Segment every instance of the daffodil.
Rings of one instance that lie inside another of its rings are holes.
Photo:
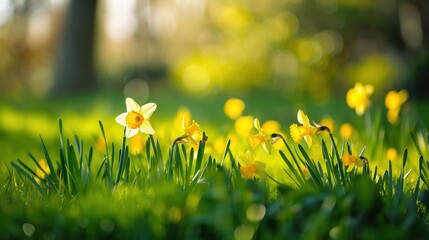
[[[299,143],[302,139],[303,137],[305,141],[306,141],[308,146],[311,147],[312,143],[312,139],[317,130],[317,128],[311,125],[308,116],[304,114],[303,110],[299,110],[297,116],[298,122],[303,125],[301,126],[296,125],[298,124],[292,124],[290,127],[290,133],[293,140],[297,143]]]
[[[367,85],[363,85],[363,84],[359,82],[355,84],[354,88],[352,88],[347,92],[347,96],[346,97],[347,103],[350,108],[355,109],[357,115],[362,115],[370,105],[371,103],[369,97],[373,94],[374,90],[373,86],[369,84]]]
[[[353,129],[352,125],[348,123],[345,123],[340,126],[340,133],[341,137],[342,137],[346,139],[350,139],[350,138],[352,135],[354,130]]]
[[[45,160],[44,159],[40,159],[42,160],[38,160],[40,161],[38,162],[41,168],[37,167],[36,172],[37,176],[41,179],[44,179],[46,176],[46,174],[50,175],[50,169]]]
[[[191,142],[196,143],[197,140],[201,140],[199,139],[201,136],[201,129],[198,123],[194,120],[192,120],[191,124],[187,126],[185,125],[183,125],[183,129],[188,138]]]
[[[183,122],[185,119],[185,125],[190,125],[191,123],[192,115],[189,109],[185,107],[180,107],[173,120],[174,126],[177,130],[182,130],[183,128]]]
[[[125,112],[116,117],[115,121],[121,125],[126,127],[125,136],[128,138],[135,136],[139,131],[143,133],[154,135],[156,130],[153,129],[149,120],[155,110],[156,110],[157,106],[155,103],[148,103],[141,106],[137,103],[131,98],[126,98],[126,104],[127,112]]]
[[[225,103],[224,107],[224,111],[227,116],[232,119],[235,119],[241,116],[245,108],[245,103],[241,100],[237,98],[229,98]]]
[[[365,157],[361,156],[358,157],[350,154],[349,154],[347,150],[341,158],[341,160],[345,166],[354,167],[354,166],[361,167],[363,166],[363,164],[368,162],[368,161]]]
[[[197,146],[197,142],[202,139],[201,138],[201,129],[198,123],[194,120],[189,124],[187,124],[187,120],[183,116],[182,125],[182,129],[184,132],[184,134],[176,139],[173,143],[191,143]]]
[[[266,164],[260,161],[256,161],[250,151],[247,151],[246,153],[237,157],[238,162],[240,165],[240,172],[243,178],[247,179],[260,178],[262,179],[266,177],[264,170]]]
[[[255,149],[258,145],[262,145],[263,149],[270,154],[271,144],[267,139],[270,139],[270,136],[264,132],[265,131],[261,128],[259,120],[256,118],[255,117],[254,123],[254,127],[257,129],[258,133],[254,135],[250,135],[249,138],[249,142],[252,148]]]
[[[395,148],[391,147],[389,148],[388,148],[386,152],[386,156],[388,160],[396,160],[398,156],[398,152]]]
[[[236,133],[242,136],[246,136],[249,135],[253,127],[254,118],[251,116],[241,116],[235,120],[234,128]]]
[[[386,107],[388,110],[387,114],[387,118],[390,123],[395,124],[397,121],[398,117],[401,107],[406,101],[408,98],[408,93],[406,90],[402,90],[398,92],[397,92],[393,90],[387,93],[385,99],[385,103]]]

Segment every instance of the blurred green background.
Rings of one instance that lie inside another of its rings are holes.
[[[150,120],[167,158],[167,148],[184,130],[175,127],[179,107],[187,107],[209,137],[207,152],[220,160],[229,134],[234,127],[234,121],[225,116],[222,106],[229,97],[238,97],[247,104],[243,114],[260,118],[261,122],[276,119],[287,136],[289,124],[296,122],[297,109],[303,109],[312,120],[319,121],[327,117],[335,122],[335,137],[342,123],[350,123],[357,133],[351,143],[359,151],[367,146],[366,155],[373,166],[378,166],[381,174],[392,158],[394,170],[403,165],[399,160],[404,148],[410,149],[408,165],[417,173],[418,153],[409,133],[414,131],[422,148],[427,149],[428,104],[429,54],[429,4],[421,0],[112,0],[0,0],[0,182],[1,190],[13,185],[19,195],[2,194],[2,201],[12,205],[2,204],[8,231],[1,231],[6,237],[21,236],[25,225],[37,226],[38,234],[51,233],[52,224],[57,234],[79,232],[89,224],[88,236],[107,236],[106,222],[108,230],[135,229],[129,234],[141,234],[151,227],[160,233],[176,234],[180,225],[162,225],[177,216],[178,207],[192,200],[196,218],[185,216],[200,229],[211,229],[218,221],[227,231],[236,228],[231,219],[244,216],[251,201],[264,202],[273,197],[255,182],[245,187],[240,185],[230,195],[224,187],[216,187],[201,196],[201,209],[195,210],[200,200],[199,195],[176,189],[168,184],[157,186],[155,192],[129,188],[128,198],[122,198],[121,187],[116,198],[108,198],[107,205],[99,205],[105,200],[104,189],[95,184],[97,190],[69,200],[60,196],[49,199],[33,197],[36,193],[9,181],[13,169],[9,163],[18,159],[33,164],[29,152],[38,160],[44,157],[40,141],[41,135],[54,161],[59,159],[59,145],[58,117],[64,122],[64,135],[73,140],[73,133],[85,142],[85,151],[93,145],[95,165],[101,165],[105,151],[98,120],[103,123],[108,142],[120,147],[123,128],[114,121],[115,116],[125,111],[124,97],[132,97],[139,103],[154,102],[159,106]],[[347,195],[336,197],[341,210],[334,209],[335,197],[312,193],[306,198],[307,190],[279,195],[279,204],[267,205],[267,218],[287,224],[276,227],[285,235],[296,234],[296,226],[303,226],[305,236],[318,236],[318,225],[326,229],[343,221],[364,236],[403,236],[395,234],[408,228],[411,233],[421,234],[415,223],[414,208],[397,208],[395,204],[380,207],[372,185],[362,185]],[[357,116],[346,104],[346,92],[357,82],[374,85],[373,106],[364,117]],[[401,110],[401,122],[396,125],[389,124],[385,117],[384,96],[391,90],[408,89],[410,101]],[[361,225],[371,225],[375,233],[369,235]],[[386,157],[385,149],[396,150],[395,157]],[[169,209],[169,220],[156,209]],[[235,204],[240,211],[230,212],[227,204]],[[220,153],[213,147],[219,138],[222,144]],[[142,147],[145,141],[139,134],[136,145]],[[363,189],[365,198],[354,200],[348,196],[360,196]],[[271,230],[263,229],[259,231],[275,237]],[[285,214],[274,216],[281,206]],[[357,222],[349,215],[357,211]],[[402,212],[407,212],[407,218],[402,219]]]
[[[262,90],[296,99],[313,99],[319,101],[327,101],[339,96],[343,98],[344,92],[357,81],[374,84],[376,96],[383,96],[390,89],[407,88],[413,99],[426,97],[428,89],[425,81],[429,76],[428,38],[429,28],[429,6],[424,1],[412,0],[393,1],[381,0],[224,0],[87,0],[1,0],[0,5],[0,90],[3,97],[9,99],[27,97],[44,98],[49,95],[76,94],[93,90],[110,90],[132,95],[138,92],[140,102],[149,99],[151,86],[156,84],[182,91],[185,95],[204,96],[226,93],[244,93],[255,90]]]
[[[383,109],[385,95],[388,90],[408,89],[413,106],[407,113],[418,113],[421,121],[428,125],[429,115],[425,109],[428,89],[426,81],[429,77],[429,14],[429,5],[415,0],[392,1],[382,0],[121,0],[0,0],[0,144],[6,161],[25,157],[26,151],[39,151],[38,134],[49,140],[57,139],[57,120],[63,118],[66,129],[83,138],[96,140],[99,135],[98,120],[102,121],[114,139],[120,139],[121,129],[112,119],[124,110],[124,96],[132,97],[141,104],[148,101],[156,102],[159,108],[153,118],[154,124],[164,121],[166,127],[181,105],[188,108],[205,129],[210,121],[221,135],[223,124],[230,123],[223,113],[223,103],[230,97],[239,97],[247,103],[245,114],[259,117],[263,120],[276,119],[286,128],[292,122],[298,109],[309,110],[312,119],[318,120],[327,115],[339,122],[356,123],[354,111],[348,108],[345,102],[345,92],[357,82],[374,85],[375,92],[372,97],[378,109]]]

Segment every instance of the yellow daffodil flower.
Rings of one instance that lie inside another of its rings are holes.
[[[386,156],[388,160],[396,160],[398,157],[398,152],[395,148],[391,147],[389,148],[388,148],[386,152]]]
[[[230,98],[225,102],[224,109],[225,115],[234,120],[235,119],[241,116],[245,108],[245,103],[241,100],[237,98]]]
[[[299,110],[297,116],[298,122],[303,125],[301,126],[296,125],[298,124],[292,124],[290,127],[290,133],[293,140],[297,143],[299,143],[302,139],[303,137],[305,141],[306,141],[308,146],[311,147],[313,134],[315,134],[317,130],[317,128],[311,125],[310,124],[309,118],[304,113],[302,110]]]
[[[191,124],[192,115],[189,109],[185,107],[180,107],[173,121],[174,121],[174,127],[178,130],[182,130],[183,128],[183,122],[185,118],[185,125],[187,126]]]
[[[373,94],[374,90],[373,86],[369,84],[368,85],[364,85],[359,82],[355,84],[354,88],[350,89],[347,93],[346,99],[347,103],[350,108],[355,109],[357,115],[362,115],[370,105],[371,103],[369,97]]]
[[[198,123],[194,120],[192,120],[191,124],[187,126],[188,125],[183,124],[183,129],[188,138],[191,142],[196,143],[196,141],[199,141],[201,137],[201,129]]]
[[[353,168],[354,166],[361,167],[363,166],[363,164],[368,162],[368,161],[365,157],[361,156],[358,157],[356,156],[351,155],[346,151],[342,157],[341,156],[341,160],[345,166],[348,166]]]
[[[46,174],[50,174],[50,169],[46,162],[46,160],[43,159],[39,160],[39,164],[42,169],[41,169],[38,167],[37,166],[36,172],[37,176],[41,179],[44,179],[46,176]]]
[[[251,116],[244,116],[237,118],[235,121],[234,128],[237,134],[241,135],[242,136],[246,136],[250,134],[251,130],[253,127],[254,118]]]
[[[201,129],[198,123],[194,120],[188,125],[186,120],[184,116],[183,118],[182,123],[182,130],[184,131],[184,135],[181,136],[177,138],[174,142],[175,143],[191,143],[195,145],[199,144],[198,143],[201,139]]]
[[[345,138],[346,139],[350,139],[352,135],[354,130],[353,129],[352,125],[348,123],[345,123],[340,126],[340,133],[341,137]]]
[[[116,117],[115,121],[121,125],[126,127],[125,136],[128,138],[135,136],[140,130],[140,132],[153,135],[155,131],[152,127],[149,120],[155,110],[156,110],[157,106],[155,103],[148,103],[144,105],[140,106],[131,98],[126,98],[126,104],[127,112],[125,112]]]
[[[263,130],[260,125],[259,119],[255,118],[254,123],[254,127],[258,130],[258,134],[252,135],[249,136],[249,142],[253,149],[255,149],[258,145],[262,145],[263,149],[267,152],[270,153],[271,147],[271,143],[266,139],[270,137],[263,131]]]
[[[388,110],[387,114],[387,118],[390,123],[395,124],[397,121],[398,117],[401,107],[406,101],[408,98],[408,93],[406,90],[402,90],[398,92],[397,92],[393,90],[387,93],[385,99],[385,103],[386,107]]]
[[[266,164],[262,162],[258,161],[256,161],[250,151],[248,151],[243,155],[239,155],[237,158],[238,162],[240,165],[240,172],[243,178],[248,179],[259,178],[264,179],[266,176],[264,171],[265,167]]]

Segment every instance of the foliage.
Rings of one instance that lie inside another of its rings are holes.
[[[388,123],[388,112],[385,117],[367,105],[363,117],[350,124],[354,132],[346,136],[341,130],[335,131],[336,122],[322,119],[321,123],[310,122],[310,117],[298,109],[297,122],[290,125],[290,137],[282,131],[280,124],[274,120],[260,121],[252,116],[245,115],[245,102],[235,98],[224,106],[225,113],[234,123],[227,132],[218,127],[214,132],[193,120],[189,110],[180,110],[174,121],[167,123],[167,137],[160,131],[156,116],[150,119],[157,133],[144,138],[142,133],[130,137],[128,127],[137,128],[150,116],[143,114],[137,116],[132,108],[120,115],[126,120],[119,123],[125,128],[119,142],[112,141],[102,121],[98,121],[99,135],[97,142],[66,133],[61,118],[59,122],[59,144],[48,143],[40,136],[41,155],[28,153],[28,159],[19,158],[10,164],[4,164],[5,174],[1,179],[0,212],[3,216],[0,221],[0,238],[22,238],[26,236],[38,238],[99,238],[212,239],[291,238],[310,239],[331,238],[336,239],[429,238],[427,210],[429,206],[429,149],[427,132],[411,123],[414,118],[399,107],[397,123]],[[395,152],[385,156],[390,149],[404,149],[401,156]],[[368,144],[358,150],[358,142]],[[233,118],[227,114],[234,110]]]
[[[126,238],[146,237],[155,238],[193,239],[232,238],[241,239],[274,237],[283,238],[289,237],[309,239],[330,238],[341,239],[346,238],[369,239],[380,237],[401,237],[422,238],[428,237],[426,209],[429,164],[420,157],[419,177],[413,187],[407,187],[405,181],[410,174],[406,170],[408,151],[404,151],[401,172],[395,177],[390,161],[389,169],[380,174],[376,169],[371,173],[367,162],[360,173],[357,167],[351,170],[343,165],[339,154],[351,148],[339,150],[331,133],[331,150],[325,140],[321,142],[323,165],[318,161],[313,160],[301,145],[291,147],[281,135],[289,156],[280,149],[279,154],[288,166],[284,170],[297,186],[282,183],[267,175],[271,181],[247,180],[240,177],[239,166],[230,148],[230,140],[226,146],[221,160],[217,160],[205,153],[207,139],[204,134],[197,148],[188,148],[183,144],[173,143],[166,158],[158,141],[151,134],[146,141],[145,156],[141,159],[131,159],[125,136],[117,152],[114,144],[105,143],[105,156],[99,167],[92,166],[92,147],[85,152],[83,141],[76,136],[74,143],[62,137],[62,123],[60,119],[60,157],[58,161],[53,161],[41,138],[42,148],[51,173],[42,178],[31,167],[20,160],[13,162],[7,181],[2,187],[2,206],[1,211],[4,215],[2,237],[22,237],[23,233],[38,238],[49,236],[61,238],[93,237]],[[29,154],[35,165],[43,170],[33,155]],[[227,160],[231,160],[231,168],[224,165]],[[309,170],[307,175],[300,166],[304,166]],[[101,132],[105,139],[105,133],[100,121]],[[12,204],[14,210],[8,208]]]

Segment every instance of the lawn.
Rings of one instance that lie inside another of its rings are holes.
[[[118,115],[127,111],[124,95],[114,92],[101,92],[43,100],[24,99],[2,100],[0,104],[0,147],[2,151],[0,185],[0,238],[9,239],[30,237],[40,239],[112,238],[123,239],[359,239],[427,239],[429,234],[427,209],[429,205],[429,152],[427,127],[429,119],[424,102],[416,102],[411,95],[399,109],[396,123],[389,122],[383,96],[375,97],[361,114],[349,107],[345,92],[339,93],[336,99],[322,102],[312,99],[292,99],[282,95],[264,91],[201,97],[191,97],[155,84],[146,103],[136,99],[139,106],[151,101],[157,104],[156,110],[144,107],[142,115],[146,120],[125,118],[126,124],[140,124],[150,118],[150,125],[128,139],[129,132],[114,120]],[[357,106],[367,99],[357,97]],[[157,133],[150,135],[151,127]]]

